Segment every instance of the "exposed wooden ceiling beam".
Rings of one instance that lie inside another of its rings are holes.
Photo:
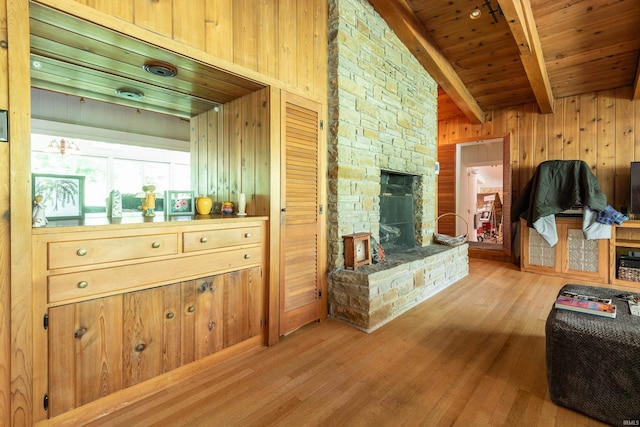
[[[520,57],[541,113],[553,113],[554,99],[545,64],[539,37],[533,16],[529,0],[497,0],[520,51]]]
[[[484,123],[486,119],[485,114],[450,64],[433,42],[420,22],[409,9],[403,0],[368,0],[374,8],[437,83],[441,86],[472,123],[477,124]]]

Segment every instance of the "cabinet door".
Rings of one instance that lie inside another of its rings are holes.
[[[197,294],[196,289],[196,280],[182,282],[180,286],[181,292],[181,364],[184,365],[194,361],[195,359],[195,335]]]
[[[164,306],[163,317],[162,354],[163,358],[162,365],[162,371],[166,372],[182,366],[182,342],[183,326],[182,322],[183,316],[188,316],[182,309],[182,287],[179,282],[178,284],[166,286],[163,287],[163,302]]]
[[[608,282],[609,270],[608,272],[609,243],[609,239],[585,240],[581,224],[567,224],[565,232],[566,240],[566,247],[562,262],[562,271],[572,277],[582,278],[586,280],[592,280],[604,282]]]
[[[228,347],[250,338],[261,333],[263,324],[264,306],[264,283],[262,279],[261,268],[252,268],[229,273],[224,275],[224,347]]]
[[[196,280],[196,298],[195,321],[195,347],[194,351],[196,360],[220,350],[223,348],[223,307],[224,285],[223,275],[219,275]]]
[[[50,416],[53,417],[74,408],[98,399],[122,388],[122,296],[113,296],[79,303],[49,308],[49,376]]]
[[[556,254],[561,250],[563,240],[560,227],[557,228],[559,240],[557,246],[551,247],[535,229],[527,227],[526,220],[520,220],[521,232],[521,255],[522,269],[525,271],[536,272],[545,274],[554,273],[559,273],[561,270],[561,263]]]
[[[164,288],[159,288],[124,294],[123,328],[123,341],[124,345],[123,358],[124,369],[123,376],[123,386],[128,387],[153,377],[163,372],[163,336]]]
[[[265,285],[261,267],[256,267],[251,269],[245,270],[247,274],[248,300],[248,305],[246,318],[248,319],[248,338],[261,334],[263,330],[266,310],[265,291]]]

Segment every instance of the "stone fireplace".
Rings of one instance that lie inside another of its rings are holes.
[[[330,316],[367,331],[373,330],[414,306],[436,292],[468,274],[467,245],[449,247],[432,244],[436,215],[437,85],[376,12],[367,0],[329,0],[329,144],[328,235],[329,291],[328,300]],[[367,231],[390,252],[386,262],[353,270],[344,270],[343,235]]]

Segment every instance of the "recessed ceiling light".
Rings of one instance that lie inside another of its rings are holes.
[[[171,64],[162,62],[155,61],[153,62],[149,62],[143,66],[144,70],[151,74],[162,77],[175,77],[178,72],[177,68]]]
[[[471,11],[469,16],[470,16],[471,19],[477,19],[481,16],[481,12],[480,8],[477,7]]]
[[[123,98],[134,100],[139,100],[144,98],[144,94],[141,92],[133,90],[127,89],[118,89],[115,91],[117,95]]]

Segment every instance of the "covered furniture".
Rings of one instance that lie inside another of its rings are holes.
[[[615,297],[625,291],[606,288],[580,285],[565,285],[562,289],[580,294],[608,298],[618,307],[616,319],[552,308],[546,322],[546,352],[547,374],[550,397],[555,404],[575,410],[588,416],[613,425],[638,425],[628,423],[640,421],[640,317],[631,315],[627,301]]]
[[[586,162],[579,160],[553,160],[540,163],[533,176],[528,182],[519,198],[513,203],[511,216],[513,223],[521,218],[526,219],[528,227],[535,228],[552,247],[557,241],[554,216],[579,204],[594,211],[603,211],[607,205],[606,195],[600,191],[597,180]]]

